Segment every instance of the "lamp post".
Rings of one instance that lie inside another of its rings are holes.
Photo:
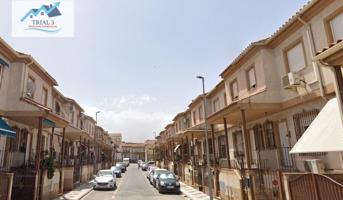
[[[212,173],[210,167],[209,147],[208,140],[208,128],[207,119],[206,104],[205,87],[205,78],[201,76],[199,76],[195,77],[202,80],[202,83],[203,97],[204,111],[205,129],[206,147],[206,154],[207,164],[208,182],[209,192],[210,200],[213,200],[212,187]]]

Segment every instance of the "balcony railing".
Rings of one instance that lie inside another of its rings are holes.
[[[4,150],[0,150],[0,171],[9,171],[9,169],[11,165],[11,163],[6,163],[6,158],[7,160],[8,161],[12,161],[9,159],[7,159],[10,153],[10,152]]]

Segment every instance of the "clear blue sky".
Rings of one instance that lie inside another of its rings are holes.
[[[199,80],[195,79],[195,75],[202,75],[206,77],[208,91],[219,82],[219,75],[230,63],[249,43],[269,36],[308,1],[304,0],[293,1],[285,0],[242,0],[238,1],[224,0],[89,0],[75,0],[75,37],[66,39],[62,38],[53,39],[11,38],[11,0],[0,0],[0,35],[17,50],[33,55],[59,83],[59,89],[67,96],[75,99],[83,106],[87,113],[94,116],[94,112],[98,109],[102,111],[99,116],[100,125],[111,132],[122,132],[125,141],[140,141],[153,137],[153,131],[160,132],[176,113],[184,111],[192,99],[200,93],[201,87]]]

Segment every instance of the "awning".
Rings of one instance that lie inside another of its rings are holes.
[[[178,144],[174,149],[174,151],[175,153],[180,146],[180,144]]]
[[[56,124],[52,121],[48,119],[44,118],[46,119],[43,119],[43,126],[48,127],[56,127]]]
[[[291,154],[300,153],[326,152],[336,152],[343,151],[343,127],[340,115],[337,99],[333,98],[334,99],[329,100],[301,137],[298,141],[294,146],[290,152]]]
[[[0,58],[0,65],[3,65],[9,67],[9,64],[7,62]]]
[[[16,132],[11,128],[3,118],[0,118],[0,135],[6,135],[4,136],[14,137],[16,136]]]

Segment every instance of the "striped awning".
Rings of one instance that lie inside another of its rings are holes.
[[[2,135],[10,137],[14,137],[16,136],[16,132],[11,128],[3,118],[0,118],[0,135]]]

